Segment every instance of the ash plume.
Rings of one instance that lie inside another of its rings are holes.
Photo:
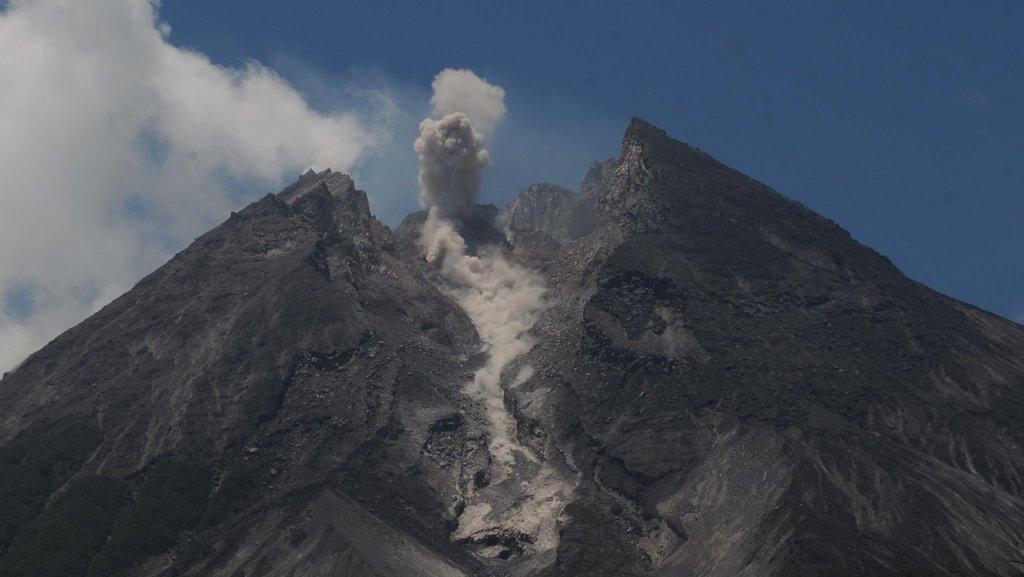
[[[514,464],[513,451],[518,448],[515,438],[515,421],[505,406],[501,379],[503,370],[512,360],[530,350],[534,343],[530,333],[544,307],[544,282],[539,274],[506,259],[499,247],[483,247],[474,255],[469,254],[466,243],[455,223],[471,205],[479,189],[482,171],[489,165],[488,151],[483,147],[483,136],[473,130],[469,115],[454,110],[438,120],[427,118],[420,125],[421,133],[414,146],[420,160],[421,203],[428,209],[428,216],[421,231],[420,244],[428,261],[439,268],[451,294],[467,313],[479,333],[487,360],[464,389],[467,394],[483,404],[490,423],[491,433],[490,450],[496,461],[506,466]],[[474,100],[466,95],[476,94],[484,103],[476,109],[500,110],[500,114],[487,117],[492,127],[504,113],[503,92],[498,86],[496,90],[460,91],[460,99],[469,106]],[[449,102],[435,93],[435,110],[439,101]],[[494,106],[495,94],[501,107]]]
[[[431,101],[434,116],[443,116],[456,112],[461,112],[467,115],[475,128],[486,136],[490,134],[500,122],[506,113],[504,98],[505,92],[503,88],[489,83],[469,69],[448,69],[442,71],[435,78],[432,85],[433,93]]]
[[[480,186],[482,172],[489,164],[489,153],[483,146],[482,137],[473,130],[467,115],[458,112],[446,115],[439,120],[425,119],[420,123],[420,135],[413,145],[420,158],[419,183],[421,188],[420,201],[422,206],[437,212],[440,218],[456,218],[463,214],[472,202]]]

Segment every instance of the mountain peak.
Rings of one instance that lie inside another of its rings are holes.
[[[592,199],[584,198],[572,191],[550,183],[538,183],[520,191],[516,198],[502,209],[497,220],[498,226],[509,232],[523,230],[543,231],[554,239],[560,241],[575,239],[587,234],[593,229],[596,212]]]
[[[665,131],[655,126],[649,122],[639,117],[632,117],[626,129],[625,138],[652,138],[671,139]]]
[[[372,215],[366,193],[356,188],[353,179],[344,173],[335,172],[328,168],[320,172],[309,170],[294,183],[275,195],[267,196],[276,203],[283,203],[288,211],[330,238],[345,238],[365,254],[375,253],[379,248],[390,241],[390,231]]]
[[[300,198],[322,186],[332,196],[339,199],[344,197],[348,193],[355,191],[354,181],[350,176],[339,172],[333,172],[330,168],[326,169],[319,173],[311,169],[306,172],[294,183],[278,193],[277,197],[290,205]]]
[[[416,244],[426,213],[411,214],[393,235],[369,213],[366,195],[344,173],[308,171],[278,195],[268,195],[207,233],[127,293],[35,354],[0,383],[0,500],[18,507],[0,507],[0,575],[255,575],[592,577],[854,575],[1019,575],[1024,539],[1024,350],[1024,328],[935,293],[905,278],[883,257],[856,242],[837,225],[636,117],[624,133],[622,157],[593,165],[577,193],[544,183],[527,188],[504,210],[478,205],[456,224],[480,267],[491,250],[544,278],[544,308],[527,337],[535,342],[499,375],[497,403],[479,403],[465,392],[489,351],[469,314]],[[505,410],[524,457],[509,466],[492,459],[490,413]],[[82,558],[79,572],[48,572],[54,543]],[[494,284],[509,308],[518,306],[507,286]],[[508,237],[496,232],[493,221],[508,222]],[[141,518],[160,538],[138,531]],[[102,523],[87,511],[103,506]]]

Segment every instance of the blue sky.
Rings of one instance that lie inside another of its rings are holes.
[[[1024,319],[1024,162],[1024,2],[757,2],[345,2],[302,0],[286,3],[255,0],[163,0],[160,17],[172,26],[171,42],[204,52],[220,65],[237,66],[252,58],[272,67],[307,94],[315,105],[329,109],[346,87],[371,76],[400,88],[408,99],[395,127],[395,151],[354,171],[389,225],[415,206],[415,158],[406,145],[416,134],[416,120],[426,109],[431,78],[444,67],[467,67],[506,89],[509,116],[492,146],[495,161],[484,189],[485,199],[500,203],[531,182],[545,179],[575,188],[591,161],[613,156],[628,118],[638,115],[840,223],[858,239],[885,254],[913,278],[946,293],[1004,315]]]

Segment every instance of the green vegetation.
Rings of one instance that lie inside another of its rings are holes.
[[[216,525],[228,517],[241,511],[243,507],[249,503],[253,493],[258,487],[260,464],[257,460],[238,462],[225,473],[218,489],[202,517],[200,525],[205,529]]]
[[[150,556],[168,551],[175,545],[181,533],[197,524],[207,506],[212,471],[208,464],[174,460],[159,460],[141,476],[134,501],[130,499],[129,481],[96,476],[76,480],[42,512],[38,513],[62,476],[51,462],[68,463],[67,453],[78,454],[66,447],[41,447],[37,456],[19,455],[8,448],[2,453],[4,480],[15,479],[17,483],[3,486],[5,521],[18,533],[0,559],[0,577],[112,577],[123,574]],[[14,519],[22,520],[16,527]]]
[[[92,563],[87,574],[91,577],[114,577],[135,566],[149,556],[167,551],[174,546],[183,531],[192,527],[199,521],[207,504],[212,474],[209,464],[170,460],[156,462],[144,475],[138,489],[136,500],[125,508],[118,517],[108,541]]]
[[[261,467],[258,461],[237,463],[225,473],[215,497],[211,500],[212,465],[178,458],[160,458],[134,480],[95,476],[80,478],[68,483],[102,439],[91,418],[64,421],[43,429],[27,431],[0,449],[0,577],[116,577],[127,573],[151,556],[171,551],[186,530],[209,530],[224,519],[241,511],[256,489]]]
[[[20,528],[38,515],[42,510],[51,494],[65,483],[80,468],[82,463],[100,442],[100,434],[91,418],[82,418],[63,421],[43,428],[26,431],[0,449],[0,555],[4,554],[15,538]]]
[[[118,510],[128,497],[127,482],[95,476],[76,480],[40,515],[24,526],[0,560],[0,577],[76,577],[84,575],[92,558],[103,546],[114,522]]]

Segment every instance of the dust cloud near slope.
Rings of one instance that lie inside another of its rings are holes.
[[[445,70],[434,79],[434,113],[443,113],[440,119],[426,118],[420,125],[420,134],[413,146],[419,158],[420,202],[429,213],[421,231],[420,244],[428,261],[438,267],[452,295],[474,323],[488,358],[465,389],[466,393],[484,405],[491,427],[490,447],[493,458],[507,466],[514,464],[515,422],[505,406],[501,377],[503,369],[515,358],[529,351],[535,343],[529,333],[544,308],[544,283],[540,275],[506,259],[499,247],[483,247],[472,255],[458,228],[459,219],[470,209],[480,187],[482,174],[490,162],[483,135],[475,130],[470,115],[450,107],[456,104],[467,109],[491,130],[499,123],[505,111],[503,89],[489,84],[470,71]]]

